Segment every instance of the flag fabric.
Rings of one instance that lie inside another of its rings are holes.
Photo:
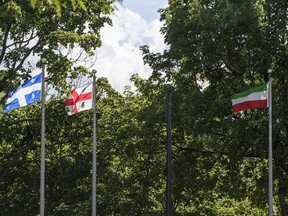
[[[21,107],[26,106],[40,100],[41,98],[41,87],[42,75],[41,73],[24,82],[24,83],[8,93],[8,98],[5,105],[4,106],[3,111],[4,113],[11,110]]]
[[[265,83],[265,84],[249,89],[243,92],[239,93],[233,95],[232,98],[233,111],[236,112],[247,110],[249,109],[264,108],[268,107],[268,83]]]
[[[71,96],[66,100],[66,104],[65,108],[68,114],[68,115],[72,115],[82,111],[92,109],[92,83],[85,87],[83,87],[77,88],[72,90]]]

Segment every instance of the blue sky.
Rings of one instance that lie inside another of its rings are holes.
[[[123,0],[123,5],[133,11],[141,15],[141,17],[142,17],[148,21],[150,21],[154,19],[159,19],[159,13],[156,11],[160,8],[168,4],[168,0]]]

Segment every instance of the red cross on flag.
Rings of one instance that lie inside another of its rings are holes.
[[[72,115],[82,111],[92,109],[92,83],[85,87],[81,87],[76,89],[73,89],[70,97],[66,100],[66,104],[65,108],[68,114],[68,115]]]

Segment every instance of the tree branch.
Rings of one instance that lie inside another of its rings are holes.
[[[3,41],[2,48],[0,56],[0,65],[1,65],[4,59],[4,58],[6,51],[7,47],[7,43],[6,45],[8,38],[9,34],[12,24],[13,23],[9,23],[7,26]]]

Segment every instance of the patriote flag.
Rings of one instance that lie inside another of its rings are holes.
[[[249,109],[264,108],[268,107],[268,83],[265,83],[265,84],[252,88],[243,92],[239,93],[233,95],[232,98],[233,111],[236,112],[247,110]]]
[[[85,87],[82,87],[72,90],[71,96],[66,100],[66,104],[65,108],[68,114],[68,115],[72,115],[82,111],[92,109],[92,83]]]

